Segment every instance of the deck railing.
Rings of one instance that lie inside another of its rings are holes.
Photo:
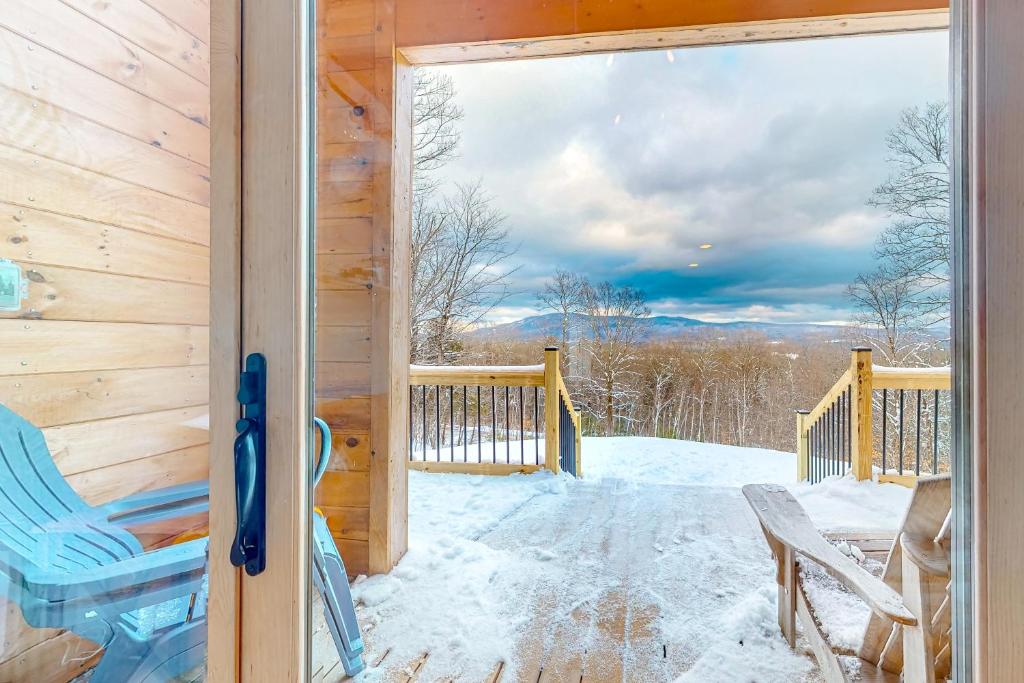
[[[949,368],[898,368],[873,365],[871,349],[855,347],[852,351],[850,366],[813,410],[797,412],[798,479],[815,483],[830,475],[840,475],[852,470],[858,480],[870,479],[876,466],[880,471],[879,480],[909,485],[922,473],[935,473],[949,470],[949,401],[951,374]]]
[[[559,350],[549,346],[543,364],[520,366],[410,366],[409,468],[419,470],[489,474],[536,471],[543,468],[581,476],[580,417],[574,409],[559,368]]]

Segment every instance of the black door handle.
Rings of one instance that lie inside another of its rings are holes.
[[[238,398],[244,416],[236,423],[236,429],[239,433],[235,440],[234,451],[236,506],[236,534],[230,553],[230,560],[234,566],[244,566],[248,575],[255,576],[264,571],[266,563],[266,360],[262,354],[254,353],[246,357],[246,370],[240,374]]]

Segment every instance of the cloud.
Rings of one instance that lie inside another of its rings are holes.
[[[823,320],[849,318],[842,290],[858,272],[871,267],[871,244],[890,219],[865,203],[874,187],[887,177],[885,135],[903,108],[946,98],[948,41],[944,33],[933,33],[674,50],[670,61],[664,51],[441,67],[454,78],[465,113],[460,157],[442,170],[448,183],[482,179],[521,245],[512,307],[531,308],[539,285],[558,267],[644,289],[656,310],[680,300],[727,317],[742,314]],[[704,242],[715,244],[712,250],[698,250]]]

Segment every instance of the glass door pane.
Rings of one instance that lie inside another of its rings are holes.
[[[191,681],[203,677],[206,641],[210,326],[210,24],[208,3],[155,0],[109,3],[9,0],[0,11],[0,349],[0,681],[126,681],[144,672]]]

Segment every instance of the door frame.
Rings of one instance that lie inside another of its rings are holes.
[[[207,676],[210,681],[280,682],[309,679],[310,532],[311,358],[310,206],[312,199],[309,189],[310,91],[308,48],[310,34],[308,0],[211,0],[212,291],[211,298],[210,602],[208,610]],[[236,528],[233,460],[234,424],[240,414],[236,394],[242,357],[253,352],[263,353],[267,360],[266,571],[252,578],[230,564],[228,553]]]

